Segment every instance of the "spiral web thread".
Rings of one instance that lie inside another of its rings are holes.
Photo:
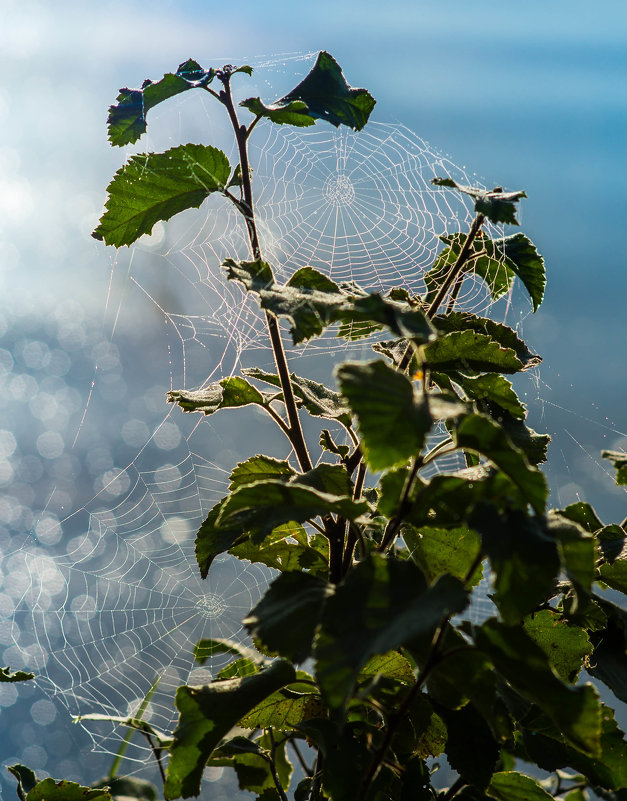
[[[217,658],[201,669],[192,659],[193,645],[202,637],[216,636],[243,639],[241,620],[262,594],[272,571],[226,558],[217,560],[207,581],[201,581],[194,555],[194,535],[212,505],[226,493],[228,470],[197,454],[211,455],[208,431],[216,433],[214,418],[187,417],[171,406],[131,464],[112,473],[99,495],[61,523],[62,535],[46,547],[30,542],[7,557],[3,566],[16,605],[13,616],[14,644],[3,654],[6,663],[35,669],[40,686],[68,707],[71,714],[134,714],[157,678],[158,686],[143,717],[158,729],[170,731],[174,722],[173,691],[180,683],[208,680],[224,663]],[[257,217],[264,256],[282,281],[308,263],[338,282],[353,282],[370,291],[386,292],[399,286],[419,295],[424,289],[423,275],[442,246],[439,235],[467,230],[474,212],[458,194],[433,188],[429,179],[445,174],[464,184],[478,183],[403,126],[371,122],[360,134],[320,124],[305,130],[259,125],[251,142]],[[242,217],[225,200],[212,197],[194,217],[160,226],[133,249],[127,267],[117,258],[113,266],[158,312],[170,336],[167,358],[170,388],[195,388],[233,373],[250,362],[272,367],[263,318],[255,300],[233,282],[226,282],[220,266],[225,258],[250,258]],[[326,375],[338,358],[372,355],[361,342],[350,345],[329,330],[320,338],[288,353],[292,369],[307,374],[298,362],[304,355]],[[528,311],[513,311],[510,295],[493,304],[484,283],[469,275],[462,285],[455,308],[487,314],[516,326]],[[86,723],[97,750],[114,754],[125,731],[117,725]],[[162,467],[153,445],[165,436],[179,437],[172,464]],[[172,273],[178,290],[174,306],[195,311],[190,314],[170,309],[162,275]],[[137,734],[125,757],[142,763],[149,748]],[[446,456],[439,467],[453,470],[460,464]],[[112,335],[120,312],[111,305]],[[486,598],[471,614],[481,617]]]

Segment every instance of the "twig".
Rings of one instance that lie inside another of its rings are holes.
[[[254,260],[261,260],[261,253],[253,206],[253,197],[247,148],[247,139],[253,126],[248,128],[240,124],[233,102],[230,87],[230,73],[224,72],[217,74],[225,87],[219,94],[219,99],[227,110],[235,134],[240,160],[243,200],[236,204],[243,215],[246,223],[252,253]],[[289,437],[300,466],[304,472],[311,470],[313,466],[304,437],[290,378],[286,355],[283,347],[278,320],[274,314],[266,310],[265,316],[275,362],[280,382],[289,423]]]
[[[313,768],[309,767],[306,762],[303,755],[294,738],[290,738],[289,741],[304,772],[307,777],[311,777],[313,773]]]

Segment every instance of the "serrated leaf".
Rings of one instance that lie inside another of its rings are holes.
[[[194,687],[185,685],[177,689],[175,703],[180,714],[178,724],[174,732],[164,791],[166,800],[199,795],[202,773],[207,760],[223,738],[241,718],[270,695],[282,687],[294,681],[296,675],[292,666],[283,660],[278,660],[267,668],[253,675]]]
[[[0,683],[5,682],[20,682],[30,680],[34,678],[36,674],[19,670],[14,671],[9,667],[0,667]]]
[[[517,448],[498,425],[488,418],[480,415],[469,414],[463,418],[455,433],[456,442],[459,447],[473,451],[489,459],[515,483],[537,513],[543,514],[548,490],[545,478],[539,470],[528,463],[522,451]]]
[[[288,523],[276,528],[259,543],[255,543],[248,539],[230,548],[229,553],[240,559],[264,564],[272,568],[285,572],[306,569],[315,575],[326,575],[328,568],[328,559],[313,546],[309,544],[307,534],[301,525],[296,523]],[[297,538],[296,543],[290,540]]]
[[[265,455],[258,454],[242,462],[237,464],[230,474],[229,490],[233,491],[238,488],[262,480],[280,478],[286,480],[293,478],[298,475],[287,461],[275,459]]]
[[[471,519],[472,525],[481,532],[484,551],[489,558],[493,571],[494,600],[505,623],[511,625],[518,623],[546,600],[554,586],[560,570],[560,561],[555,540],[549,537],[539,521],[518,510],[499,509],[490,505],[478,507]]]
[[[618,451],[603,450],[601,453],[602,458],[605,458],[611,461],[616,472],[616,485],[627,485],[627,453]]]
[[[499,801],[553,801],[554,797],[544,790],[535,780],[530,777],[515,771],[496,772],[492,777],[489,785],[485,791],[488,796]]]
[[[466,582],[467,574],[481,550],[481,538],[474,530],[465,527],[451,528],[439,528],[424,526],[417,529],[409,525],[402,528],[402,536],[407,545],[412,559],[422,570],[427,578],[431,581],[444,574],[450,574],[474,587],[482,580],[482,565],[476,567],[470,579]]]
[[[229,258],[224,262],[228,279],[241,282],[248,290],[258,293],[260,306],[278,317],[286,317],[291,323],[290,333],[295,344],[319,335],[328,327],[337,323],[343,324],[338,335],[354,339],[386,326],[394,335],[410,340],[418,345],[428,341],[434,336],[434,330],[430,322],[421,311],[409,305],[382,298],[376,293],[368,295],[354,285],[339,287],[310,268],[302,268],[308,272],[302,275],[300,280],[294,282],[294,277],[284,285],[277,284],[273,279],[270,267],[264,262],[237,262]]]
[[[249,632],[268,651],[288,658],[296,662],[302,662],[310,655],[312,641],[325,599],[331,594],[332,589],[326,582],[310,574],[301,572],[286,572],[273,581],[262,599],[251,611],[243,622]]]
[[[413,563],[375,555],[371,555],[352,569],[325,604],[320,628],[315,644],[316,676],[324,698],[332,709],[339,709],[344,706],[354,688],[360,672],[372,656],[397,649],[413,638],[433,631],[447,614],[460,612],[467,604],[467,592],[459,581],[450,576],[442,576],[433,586],[428,586],[422,573]]]
[[[591,534],[594,534],[603,528],[603,524],[590,504],[583,502],[577,502],[567,506],[562,510],[557,510],[557,514],[570,520],[576,523]]]
[[[329,53],[321,51],[312,70],[301,83],[274,105],[288,107],[295,101],[302,101],[306,106],[307,112],[312,119],[325,119],[336,127],[342,124],[359,131],[366,123],[376,102],[367,90],[349,87],[337,62]]]
[[[562,680],[571,683],[576,681],[587,657],[592,653],[593,647],[584,629],[577,626],[570,625],[554,610],[544,609],[526,618],[523,624],[524,629],[527,634],[545,653],[550,666]]]
[[[437,713],[425,694],[421,693],[413,698],[402,719],[392,743],[392,747],[397,756],[401,756],[402,765],[406,763],[408,755],[413,755],[425,759],[440,755],[444,750],[447,743],[447,727],[441,715]]]
[[[359,679],[366,678],[370,678],[381,675],[401,682],[405,684],[415,684],[415,679],[414,674],[409,660],[398,651],[394,650],[384,654],[379,654],[374,656],[369,659],[361,670],[359,675]]]
[[[469,330],[444,334],[424,347],[422,353],[425,365],[434,370],[442,372],[453,370],[469,370],[485,372],[514,373],[521,371],[524,366],[513,350],[503,347],[489,336]]]
[[[309,413],[314,416],[337,420],[345,426],[350,426],[351,418],[343,402],[340,394],[320,383],[307,378],[301,377],[291,373],[290,378],[295,396]],[[258,368],[246,368],[241,371],[251,378],[265,382],[276,387],[280,387],[279,375],[268,373]]]
[[[531,758],[543,769],[551,771],[561,768],[569,767],[585,775],[593,785],[612,790],[627,787],[627,743],[621,730],[616,724],[613,711],[605,705],[601,705],[601,724],[600,751],[597,756],[591,756],[571,747],[560,738],[557,730],[544,726],[540,720],[534,721],[534,731],[524,731],[524,741],[526,750]]]
[[[515,419],[522,420],[526,415],[526,409],[519,399],[510,382],[501,375],[493,373],[480,375],[475,377],[461,376],[455,379],[469,396],[474,399],[489,400],[509,412]]]
[[[209,639],[202,639],[195,644],[194,651],[194,658],[200,665],[205,664],[208,658],[218,654],[229,654],[241,658],[245,658],[262,663],[264,659],[261,655],[252,649],[237,642],[222,638],[213,638]]]
[[[51,777],[39,782],[29,790],[26,796],[26,801],[111,801],[111,795],[107,788],[101,789],[94,789],[82,786],[80,784],[65,780],[57,781]]]
[[[147,129],[146,117],[149,110],[158,104],[182,92],[198,87],[203,87],[209,84],[215,75],[215,69],[205,70],[194,60],[190,59],[179,65],[176,73],[166,73],[158,83],[146,80],[140,89],[121,88],[117,100],[117,104],[110,107],[107,121],[109,138],[112,145],[121,146],[136,142]]]
[[[443,315],[438,315],[433,319],[433,323],[438,330],[447,333],[457,331],[471,330],[489,337],[499,343],[501,347],[513,350],[526,369],[536,366],[541,362],[541,358],[530,351],[526,344],[513,329],[506,325],[481,316],[466,312],[453,312]]]
[[[315,120],[309,113],[308,105],[305,102],[297,100],[285,103],[280,101],[266,106],[259,97],[252,97],[240,102],[240,106],[247,108],[252,113],[260,117],[264,117],[277,124],[287,124],[299,127],[306,127],[315,124]]]
[[[319,515],[323,516],[330,513],[337,514],[347,519],[356,521],[369,510],[365,501],[354,502],[350,497],[331,494],[300,483],[295,479],[288,483],[278,480],[269,479],[244,486],[239,488],[228,497],[220,510],[217,522],[218,528],[230,530],[237,526],[242,534],[245,530],[251,533],[254,543],[278,526],[291,521],[303,523]]]
[[[525,191],[504,192],[499,188],[490,191],[479,188],[462,185],[447,177],[431,179],[431,183],[437,186],[452,188],[469,195],[475,200],[475,210],[478,214],[482,214],[495,224],[502,223],[518,225],[516,217],[516,203],[522,198],[527,197]]]
[[[448,762],[464,781],[482,789],[486,788],[490,781],[500,755],[499,746],[482,715],[470,703],[457,710],[442,709],[442,714],[447,730],[446,754]]]
[[[336,375],[341,391],[357,420],[364,456],[371,469],[380,470],[406,463],[408,459],[419,454],[424,443],[425,437],[435,419],[445,419],[457,416],[464,412],[464,406],[443,396],[422,394],[408,378],[382,361],[365,363],[345,363],[337,368]]]
[[[597,691],[589,684],[575,686],[563,683],[551,669],[545,653],[520,627],[508,627],[491,618],[475,630],[475,640],[478,647],[488,655],[501,675],[523,696],[541,708],[551,719],[563,734],[575,747],[592,756],[598,756],[600,752],[601,722],[601,710]]]
[[[489,238],[480,232],[472,243],[468,259],[463,268],[463,273],[473,274],[483,279],[487,286],[492,300],[497,300],[509,291],[513,282],[514,274],[503,258],[496,258],[487,251],[485,243]],[[466,241],[468,235],[461,233],[439,237],[448,246],[439,253],[431,269],[424,274],[423,279],[426,285],[427,292],[424,299],[427,306],[432,303],[458,257],[460,252]]]
[[[291,691],[289,687],[278,691],[264,700],[239,721],[238,725],[243,728],[272,728],[277,731],[293,731],[294,727],[304,721],[323,715],[324,709],[319,696],[314,693],[298,693]]]
[[[210,146],[187,144],[172,148],[164,153],[139,154],[131,157],[127,164],[117,171],[107,188],[109,195],[106,205],[106,210],[91,236],[117,248],[134,243],[141,235],[151,233],[153,226],[159,221],[166,221],[176,214],[188,208],[198,208],[211,193],[223,191],[228,181],[231,170],[227,157],[219,150]]]
[[[179,405],[184,412],[199,412],[209,415],[223,408],[231,408],[254,404],[263,406],[276,397],[277,393],[267,393],[263,394],[241,377],[233,376],[219,381],[199,390],[172,390],[167,393],[167,402]]]
[[[546,275],[544,261],[533,243],[523,234],[519,232],[510,236],[490,241],[495,254],[504,258],[507,265],[518,277],[525,287],[531,299],[534,313],[535,313],[543,301],[546,284]]]

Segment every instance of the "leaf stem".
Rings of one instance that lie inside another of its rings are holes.
[[[393,541],[397,535],[403,520],[412,505],[410,498],[411,491],[418,472],[423,465],[423,461],[421,457],[417,456],[411,469],[406,479],[398,510],[395,516],[389,521],[382,541],[377,550],[384,552]]]
[[[268,759],[274,783],[277,791],[282,801],[288,801],[288,799],[277,772],[275,756],[276,756],[276,745],[272,729],[269,727],[268,732],[271,744],[270,754]]]
[[[304,772],[307,777],[312,777],[313,769],[309,766],[308,766],[300,749],[298,746],[295,738],[290,738],[289,742],[292,747],[301,766]]]
[[[247,139],[255,122],[248,128],[240,123],[233,102],[230,86],[230,73],[221,71],[218,75],[225,88],[219,92],[219,98],[227,110],[235,134],[240,160],[243,199],[236,204],[243,215],[246,223],[253,259],[261,261],[261,252],[254,213],[253,200],[247,145]],[[289,437],[301,469],[305,472],[313,468],[301,425],[289,373],[286,355],[283,347],[278,320],[272,313],[266,311],[266,321],[275,362],[280,381],[289,424]]]

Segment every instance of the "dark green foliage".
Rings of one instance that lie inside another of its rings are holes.
[[[0,670],[0,682],[20,682],[30,680],[34,678],[35,674],[19,670],[14,671],[9,667],[2,667]]]
[[[115,144],[133,143],[145,129],[148,109],[180,92],[199,87],[223,106],[233,126],[238,163],[232,168],[224,154],[209,146],[183,145],[166,153],[134,155],[110,182],[107,209],[93,236],[119,248],[181,211],[198,206],[214,191],[239,210],[251,244],[249,260],[225,261],[226,279],[240,282],[264,310],[276,372],[253,366],[196,390],[173,390],[167,398],[186,412],[208,415],[250,405],[264,408],[291,446],[282,459],[257,453],[234,466],[227,495],[211,509],[195,537],[200,576],[206,578],[220,553],[277,570],[263,597],[243,620],[253,645],[218,639],[200,640],[193,655],[208,667],[215,656],[231,658],[206,686],[180,686],[175,696],[179,720],[174,732],[158,732],[147,719],[87,714],[82,719],[116,721],[149,741],[162,772],[168,755],[165,799],[198,795],[205,765],[233,770],[239,786],[262,801],[487,801],[584,801],[591,790],[612,801],[622,801],[627,793],[627,742],[584,671],[606,684],[619,700],[627,701],[627,615],[616,596],[627,592],[627,523],[605,525],[586,502],[546,513],[547,483],[538,465],[546,460],[549,438],[526,425],[526,409],[507,376],[537,367],[541,360],[512,328],[485,317],[455,310],[457,292],[468,274],[483,280],[493,300],[504,296],[515,282],[523,283],[535,312],[543,299],[546,279],[543,259],[524,233],[494,238],[491,223],[517,225],[517,204],[526,194],[461,186],[446,177],[432,182],[471,197],[476,215],[468,231],[442,235],[443,249],[423,275],[427,292],[421,298],[400,287],[384,295],[337,283],[313,266],[299,268],[285,283],[279,283],[258,242],[247,141],[257,124],[308,126],[320,120],[361,130],[375,104],[369,92],[349,87],[336,60],[322,52],[308,77],[274,104],[253,96],[240,104],[255,116],[248,126],[240,124],[231,93],[231,77],[250,75],[250,67],[205,70],[192,60],[140,90],[123,90],[109,114],[110,139]],[[291,372],[281,341],[281,322],[288,322],[294,345],[314,339],[334,325],[339,336],[386,358],[339,364],[334,388]],[[21,801],[108,799],[106,792],[48,780],[40,784],[28,768],[13,766]],[[485,574],[489,574],[491,617],[471,624],[467,608]],[[445,757],[454,775],[450,789],[437,791],[432,758]],[[620,484],[626,484],[626,454],[606,450]],[[151,801],[155,796],[134,785],[114,785],[113,792]],[[541,782],[518,771],[527,764],[556,774]],[[19,681],[32,676],[3,668],[1,681]],[[294,752],[305,774],[296,780],[287,754]],[[441,457],[453,455],[465,469],[448,469]]]

